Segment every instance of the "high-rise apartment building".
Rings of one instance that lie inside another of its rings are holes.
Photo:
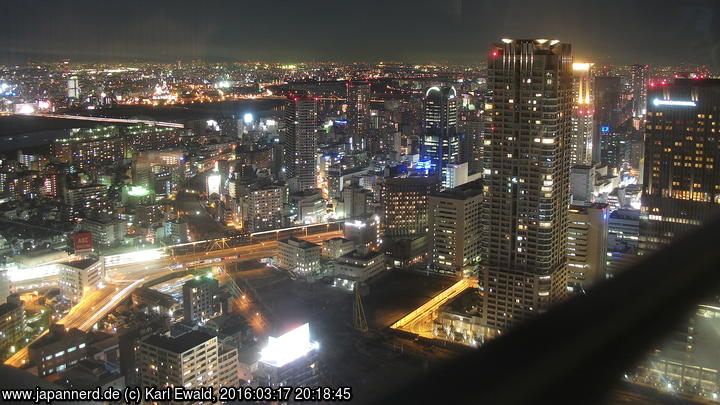
[[[536,314],[546,311],[552,302],[563,297],[566,291],[566,240],[569,193],[568,175],[570,164],[571,118],[573,101],[571,45],[554,40],[506,40],[493,45],[488,60],[488,90],[491,94],[489,103],[493,107],[487,110],[490,128],[485,140],[483,231],[484,243],[479,281],[483,299],[482,320],[490,333],[506,330]]]
[[[347,111],[347,126],[349,134],[352,139],[351,144],[354,149],[363,150],[366,146],[366,142],[367,130],[370,122],[370,103],[371,87],[369,82],[365,81],[350,81],[346,83],[348,108]]]
[[[64,213],[68,219],[73,220],[83,216],[87,217],[93,214],[104,212],[109,206],[108,197],[108,187],[103,185],[93,184],[65,189],[63,193]]]
[[[51,147],[53,156],[63,163],[71,164],[76,168],[83,170],[109,164],[123,159],[125,150],[124,143],[117,126],[100,126],[93,128],[75,128],[70,130],[67,138],[56,139]]]
[[[579,164],[586,165],[592,163],[592,148],[600,145],[593,145],[592,139],[593,133],[593,123],[594,107],[592,91],[592,84],[590,71],[593,65],[592,63],[573,63],[573,97],[574,101],[572,119],[572,135],[571,158],[571,164],[575,165]]]
[[[451,275],[463,275],[464,270],[472,271],[472,266],[478,263],[480,258],[482,238],[481,229],[481,211],[483,196],[482,185],[474,182],[465,184],[456,188],[448,189],[436,194],[431,195],[429,199],[429,243],[431,268],[439,273]]]
[[[426,91],[424,100],[423,133],[423,148],[422,153],[423,159],[429,161],[431,171],[442,178],[445,184],[447,165],[461,162],[461,151],[460,138],[457,131],[458,127],[458,102],[455,87],[441,87],[433,86]]]
[[[676,79],[673,83],[651,87],[648,92],[648,105],[645,144],[645,161],[641,212],[640,217],[640,253],[646,253],[669,243],[676,237],[701,225],[715,214],[720,202],[720,169],[716,166],[720,161],[720,144],[717,133],[720,123],[720,80],[708,79]]]
[[[405,178],[387,178],[383,184],[382,199],[385,204],[384,228],[386,236],[421,236],[426,234],[428,225],[428,203],[430,195],[439,191],[440,183],[437,177],[407,177]]]
[[[286,178],[298,178],[300,190],[315,189],[317,182],[316,156],[317,144],[317,99],[307,96],[290,96],[285,103],[284,124],[282,130],[282,139],[284,150],[284,165]]]
[[[282,227],[282,222],[283,194],[284,196],[283,188],[279,186],[268,186],[248,191],[247,197],[243,198],[245,217],[244,229],[250,232],[257,232],[275,229]]]

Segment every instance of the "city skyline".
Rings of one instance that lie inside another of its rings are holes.
[[[142,391],[144,400],[207,401],[325,401],[352,400],[370,403],[586,403],[605,394],[607,403],[668,403],[662,397],[720,402],[720,296],[711,282],[690,281],[696,272],[716,270],[712,215],[719,210],[720,48],[715,43],[720,6],[705,0],[662,6],[647,2],[511,2],[419,0],[415,2],[189,2],[126,2],[102,6],[86,1],[0,6],[8,21],[0,30],[0,315],[0,375],[21,376],[22,384],[0,383],[0,399],[26,399],[52,385],[65,399],[94,389],[126,400]],[[417,382],[447,390],[446,398],[430,401]],[[33,57],[53,62],[2,64]],[[441,63],[410,63],[406,60],[454,60]],[[232,62],[248,58],[283,62]]]

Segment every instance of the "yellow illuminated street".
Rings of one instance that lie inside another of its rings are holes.
[[[462,279],[457,282],[431,299],[390,326],[392,328],[414,333],[427,338],[436,338],[433,334],[433,322],[436,310],[441,306],[467,289],[477,287],[477,281],[470,279]]]

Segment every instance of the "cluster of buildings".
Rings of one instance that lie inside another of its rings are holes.
[[[619,274],[634,261],[708,221],[720,199],[717,140],[720,81],[643,65],[614,67],[573,60],[570,44],[548,39],[504,39],[490,47],[485,69],[450,71],[430,66],[409,68],[388,64],[352,69],[335,65],[273,66],[247,65],[237,70],[207,67],[198,70],[214,77],[187,99],[218,100],[270,75],[274,78],[255,90],[284,96],[270,111],[214,120],[186,121],[181,128],[142,124],[75,129],[54,141],[48,154],[17,153],[17,157],[0,161],[0,215],[7,224],[41,224],[55,237],[29,239],[57,249],[77,232],[89,233],[97,250],[146,244],[172,245],[206,237],[212,233],[189,223],[213,222],[223,235],[249,235],[316,223],[342,222],[343,236],[318,244],[296,238],[280,240],[273,265],[306,282],[330,277],[334,286],[351,290],[390,269],[418,271],[434,276],[477,280],[476,284],[439,307],[433,331],[440,338],[475,346],[545,312],[569,295],[586,293],[595,284]],[[39,376],[100,367],[109,377],[130,371],[141,385],[221,386],[250,381],[287,386],[318,380],[316,349],[307,324],[271,340],[261,353],[246,328],[231,328],[231,299],[214,278],[200,277],[188,280],[172,294],[147,287],[134,292],[132,302],[147,314],[181,322],[170,327],[131,329],[131,344],[117,343],[123,361],[114,370],[107,350],[89,350],[104,339],[79,331],[56,328],[29,348]],[[690,386],[704,397],[720,391],[720,365],[699,354],[717,342],[710,334],[717,325],[718,303],[700,305],[680,343],[659,349],[637,375],[644,381],[671,381],[675,387]],[[74,303],[104,282],[104,261],[89,258],[61,263],[58,281],[64,298]],[[0,336],[6,346],[21,341],[23,303],[7,289],[7,303],[0,306]],[[188,83],[161,76],[150,102],[183,103],[176,93]],[[0,244],[7,257],[35,248],[10,227]],[[83,99],[82,74],[78,71],[68,78],[67,99]],[[317,80],[296,80],[301,69],[316,73]],[[146,98],[129,96],[139,104]]]

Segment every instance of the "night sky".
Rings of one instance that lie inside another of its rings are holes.
[[[477,62],[485,58],[489,44],[502,38],[555,38],[572,43],[575,59],[590,59],[597,62],[630,63],[702,63],[720,69],[720,0],[669,1],[665,0],[530,0],[367,0],[363,1],[321,0],[91,0],[2,0],[0,6],[0,63],[68,59],[85,62],[142,60],[165,61],[200,59],[211,61],[370,61],[387,60],[421,62],[444,61]]]

